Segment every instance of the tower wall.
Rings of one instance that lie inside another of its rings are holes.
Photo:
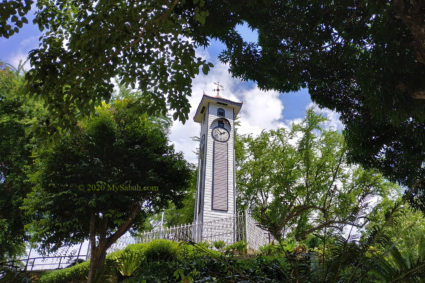
[[[236,215],[235,168],[235,158],[234,143],[235,137],[234,120],[236,115],[239,111],[242,103],[233,102],[219,97],[211,97],[204,95],[196,114],[194,120],[201,124],[200,139],[200,151],[198,163],[198,175],[197,192],[195,206],[194,221],[197,225],[195,236],[197,241],[207,239],[211,239],[211,235],[224,235],[222,237],[218,236],[213,239],[219,238],[229,243],[233,242],[235,238],[235,225],[232,223],[223,224]],[[213,128],[226,129],[229,134],[228,141],[220,140],[222,131],[216,133],[217,141],[213,136]],[[218,113],[219,108],[224,109],[224,115]]]
[[[227,108],[222,106],[218,107],[218,105],[210,104],[208,108],[208,121],[204,131],[206,138],[205,159],[206,163],[205,170],[205,190],[204,201],[203,222],[213,221],[214,220],[231,216],[235,214],[234,198],[235,196],[234,187],[234,117],[232,108]],[[229,122],[231,127],[229,140],[227,142],[227,181],[228,207],[227,211],[213,210],[212,207],[213,181],[214,171],[214,140],[212,136],[212,132],[213,128],[212,124],[217,118],[223,118],[217,115],[217,109],[222,107],[225,111],[225,117]]]

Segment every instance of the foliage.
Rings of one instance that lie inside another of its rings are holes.
[[[173,261],[177,259],[177,247],[175,242],[171,242],[166,240],[158,240],[151,242],[144,252],[144,256],[145,256],[147,261]]]
[[[280,254],[282,254],[282,250],[279,245],[277,245],[272,242],[272,243],[264,245],[265,246],[259,247],[259,251],[261,255],[266,256],[270,256]]]
[[[0,282],[4,282],[23,283],[30,283],[31,279],[29,278],[28,273],[24,271],[19,268],[2,265],[0,267]]]
[[[195,257],[183,258],[179,261],[167,262],[147,262],[140,271],[139,275],[134,277],[138,283],[144,280],[147,282],[239,282],[281,282],[288,278],[285,275],[286,266],[284,258],[279,260],[259,257],[252,259],[239,259],[232,256],[228,257],[224,257],[220,254],[212,255],[209,250],[200,249]]]
[[[80,129],[76,134],[64,136],[53,146],[41,152],[36,161],[36,170],[31,176],[36,188],[25,198],[24,208],[28,214],[37,216],[32,223],[33,241],[40,242],[42,250],[53,251],[61,246],[79,242],[90,237],[91,247],[91,268],[103,266],[106,250],[122,235],[130,229],[143,229],[146,218],[166,207],[171,200],[177,204],[185,197],[185,191],[189,184],[190,176],[190,168],[180,153],[175,153],[173,146],[169,145],[160,123],[143,113],[144,106],[139,101],[124,99],[115,101],[113,105],[104,104],[95,115],[80,122]]]
[[[33,69],[27,74],[29,91],[44,98],[55,118],[50,119],[51,124],[71,125],[77,109],[84,113],[92,112],[96,103],[111,96],[113,84],[110,79],[118,77],[126,84],[133,84],[150,96],[152,103],[164,111],[167,104],[174,110],[174,117],[186,121],[189,109],[188,98],[192,79],[201,67],[205,74],[211,66],[193,52],[197,46],[208,44],[208,38],[217,38],[225,43],[227,48],[221,56],[222,61],[229,63],[232,74],[245,80],[255,80],[261,88],[286,92],[308,87],[313,100],[321,106],[338,111],[345,126],[345,132],[350,158],[368,168],[377,168],[387,176],[409,187],[423,188],[425,149],[424,137],[425,105],[425,75],[424,16],[425,6],[423,2],[402,0],[372,2],[347,0],[339,1],[337,5],[331,0],[312,3],[305,1],[220,1],[202,0],[174,1],[168,0],[139,2],[130,5],[128,1],[101,1],[95,5],[86,1],[37,1],[35,21],[43,32],[39,48],[30,53]],[[2,3],[2,36],[9,36],[23,24],[32,1],[13,1]],[[243,22],[258,33],[258,42],[245,42],[235,27]]]
[[[242,255],[246,254],[247,250],[247,243],[243,241],[240,241],[226,246],[225,248],[225,252],[228,254],[235,254]]]
[[[89,262],[84,262],[68,268],[54,271],[48,272],[44,274],[40,277],[40,283],[57,283],[77,281],[82,281],[86,280],[89,272],[90,264]]]
[[[95,106],[103,100],[110,100],[113,90],[113,79],[117,78],[124,84],[138,89],[148,96],[152,104],[165,115],[168,107],[174,111],[173,119],[188,120],[189,106],[188,98],[191,94],[191,82],[201,67],[205,74],[212,65],[196,55],[194,50],[200,43],[191,39],[193,30],[188,22],[192,20],[199,23],[204,21],[207,13],[203,8],[203,1],[194,1],[193,8],[182,10],[180,0],[154,0],[139,2],[123,1],[99,1],[94,6],[92,2],[67,0],[51,1],[37,1],[34,22],[42,32],[39,47],[31,51],[29,55],[32,67],[27,74],[28,92],[42,98],[48,106],[55,126],[71,127],[75,122],[77,113],[89,114],[93,113]]]
[[[211,244],[210,242],[205,240],[206,241],[204,241],[197,243],[197,246],[201,248],[202,249],[207,249],[211,248]]]
[[[126,282],[167,282],[226,282],[230,280],[234,282],[281,282],[286,278],[287,265],[285,259],[268,257],[243,258],[239,259],[233,256],[224,257],[222,254],[215,251],[206,249],[201,246],[167,241],[163,240],[157,240],[149,243],[130,245],[126,249],[115,252],[107,256],[106,267],[110,272],[111,278],[118,278],[119,269],[116,264],[115,258],[121,258],[126,254],[137,254],[139,259],[134,263],[140,267],[134,271],[133,276],[125,278]],[[74,279],[77,283],[87,277],[89,264],[87,262],[66,269],[49,272],[45,274],[41,277],[41,283],[72,282]],[[177,257],[168,255],[177,253]],[[154,256],[152,251],[160,251],[159,253],[154,252]]]
[[[23,78],[20,74],[21,66],[16,69],[1,62],[0,63],[0,196],[0,262],[21,254],[25,251],[24,240],[27,238],[24,230],[24,224],[28,221],[19,208],[22,205],[24,196],[32,189],[27,180],[26,171],[32,163],[31,151],[34,146],[32,139],[33,135],[28,129],[30,123],[40,108],[36,101],[26,99],[23,95]]]
[[[139,267],[141,263],[142,259],[142,255],[139,252],[125,249],[120,255],[119,257],[115,257],[116,265],[117,270],[118,270],[123,277],[128,277],[132,275]]]
[[[25,15],[31,8],[32,0],[28,0],[22,1],[13,0],[11,1],[3,1],[0,5],[0,37],[8,38],[14,34],[19,32],[19,30],[24,24],[29,23]]]
[[[222,251],[223,249],[226,245],[225,241],[221,240],[216,241],[212,242],[212,246],[219,251]]]
[[[366,255],[370,258],[373,258],[372,264],[372,268],[369,275],[375,280],[381,282],[421,282],[423,268],[425,264],[424,258],[425,241],[423,237],[425,224],[425,216],[419,211],[414,211],[407,203],[399,206],[398,212],[394,217],[394,224],[390,225],[384,226],[383,233],[388,240],[370,247]],[[377,226],[381,226],[387,217],[388,207],[379,213],[375,214],[368,226],[366,231],[370,231]],[[391,206],[388,203],[383,205]]]
[[[367,223],[365,216],[370,208],[369,200],[374,197],[385,198],[396,190],[397,186],[387,181],[377,172],[370,170],[366,170],[359,166],[349,165],[347,161],[346,148],[342,135],[335,131],[323,129],[322,124],[326,119],[309,109],[303,122],[293,126],[291,131],[281,129],[268,132],[264,131],[257,137],[248,136],[243,138],[246,154],[237,173],[238,187],[239,191],[238,202],[241,206],[249,208],[252,212],[255,219],[279,241],[288,236],[292,236],[301,241],[314,232],[325,234],[331,233],[341,233],[346,225],[350,225],[361,228]]]
[[[294,91],[307,87],[313,101],[319,105],[339,112],[345,125],[345,132],[350,158],[368,168],[377,168],[385,175],[409,187],[425,188],[423,178],[425,171],[423,164],[425,157],[425,79],[425,40],[424,25],[425,5],[423,1],[396,0],[392,1],[356,1],[350,0],[336,1],[271,1],[246,1],[242,2],[228,1],[207,1],[205,6],[209,13],[205,25],[196,28],[197,33],[210,35],[223,41],[227,47],[220,57],[222,61],[229,64],[232,75],[242,79],[256,81],[261,89],[273,89],[282,92]],[[247,42],[235,26],[243,22],[258,33],[258,42]]]
[[[171,227],[175,226],[188,224],[193,222],[193,215],[195,204],[196,184],[197,174],[197,170],[192,170],[190,183],[188,187],[186,196],[181,203],[181,204],[178,208],[174,203],[170,203],[167,209],[164,210],[164,225],[167,227]],[[161,224],[162,212],[161,212],[151,218],[150,221],[159,225]]]
[[[425,241],[422,234],[417,245],[412,246],[410,250],[404,251],[398,249],[389,236],[388,231],[395,229],[405,220],[416,223],[418,217],[414,215],[404,217],[406,207],[402,206],[400,202],[388,202],[385,206],[383,213],[370,214],[378,217],[373,223],[369,224],[359,241],[351,241],[351,235],[345,238],[340,236],[330,236],[326,242],[326,249],[322,243],[310,250],[304,243],[291,240],[286,240],[279,245],[270,245],[264,249],[271,252],[251,257],[239,257],[232,254],[224,255],[216,251],[209,250],[202,245],[171,242],[162,240],[144,244],[129,245],[125,250],[112,253],[107,258],[118,258],[127,250],[140,255],[140,266],[126,282],[183,282],[356,282],[420,282],[417,277],[422,271],[424,246]],[[153,256],[148,260],[145,252],[150,250],[160,250],[163,256]],[[106,265],[112,274],[117,273],[114,261],[107,261]],[[169,251],[178,255],[170,260]]]
[[[422,234],[419,238],[418,244],[410,247],[411,248],[403,253],[399,250],[397,246],[392,247],[389,252],[389,256],[379,258],[374,265],[375,268],[371,271],[371,277],[382,282],[423,282],[423,278],[425,277],[425,236]]]

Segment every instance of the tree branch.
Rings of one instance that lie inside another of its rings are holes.
[[[304,231],[296,236],[298,238],[302,238],[307,235],[317,230],[319,230],[325,227],[329,227],[333,225],[334,224],[340,224],[351,225],[355,227],[361,228],[364,226],[362,225],[356,224],[351,222],[342,220],[339,221],[333,220],[322,223],[322,224],[319,225]]]
[[[180,1],[178,0],[174,0],[169,8],[161,15],[157,18],[151,21],[152,22],[143,28],[141,30],[134,41],[111,54],[110,56],[106,57],[102,64],[107,62],[124,51],[129,49],[129,48],[133,47],[140,42],[143,36],[146,32],[149,26],[154,26],[154,25],[159,23],[167,18],[174,9],[178,3]],[[97,63],[81,70],[81,74],[87,73],[90,69],[94,68],[100,64]],[[84,76],[82,75],[78,78],[83,78]]]
[[[120,237],[126,232],[127,232],[134,222],[135,219],[137,215],[140,211],[140,205],[136,202],[130,209],[131,211],[129,216],[125,222],[120,226],[116,232],[109,237],[106,241],[106,248],[108,248]]]
[[[95,230],[95,216],[93,211],[90,215],[89,232],[90,241],[90,245],[92,253],[95,252],[96,252],[96,247]]]

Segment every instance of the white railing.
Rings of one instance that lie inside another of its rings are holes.
[[[258,222],[252,218],[250,214],[246,213],[245,225],[246,227],[246,238],[247,246],[252,249],[256,250],[260,247],[275,241],[274,237],[268,232],[259,227]]]
[[[212,242],[222,240],[228,245],[240,241],[246,241],[247,247],[256,250],[260,247],[273,241],[273,237],[267,232],[259,227],[257,222],[247,213],[229,217],[203,223],[181,225],[142,233],[140,236],[133,237],[130,233],[126,233],[115,242],[107,251],[108,254],[125,248],[129,245],[139,243],[146,243],[158,239],[164,239],[176,241],[195,242],[207,241]],[[85,242],[80,245],[73,247],[72,253],[69,246],[65,251],[60,250],[57,254],[48,256],[34,255],[29,252],[28,257],[20,260],[25,266],[25,270],[44,270],[64,268],[77,259],[89,259],[90,251],[88,242]]]
[[[238,241],[246,241],[248,248],[256,250],[260,247],[273,241],[273,237],[267,232],[259,227],[257,222],[247,213],[202,223],[195,223],[164,228],[142,233],[139,237],[133,237],[128,234],[124,235],[114,244],[108,250],[109,253],[122,249],[131,244],[152,242],[151,241],[159,239],[165,239],[174,241],[197,242],[205,241],[212,242],[222,240],[228,245]]]

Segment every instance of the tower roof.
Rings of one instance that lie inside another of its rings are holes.
[[[241,108],[243,103],[242,102],[238,102],[232,101],[228,99],[223,98],[220,96],[211,96],[204,94],[194,116],[194,121],[200,123],[202,122],[202,118],[205,111],[210,103],[220,105],[227,107],[233,108],[235,117],[239,112]]]

